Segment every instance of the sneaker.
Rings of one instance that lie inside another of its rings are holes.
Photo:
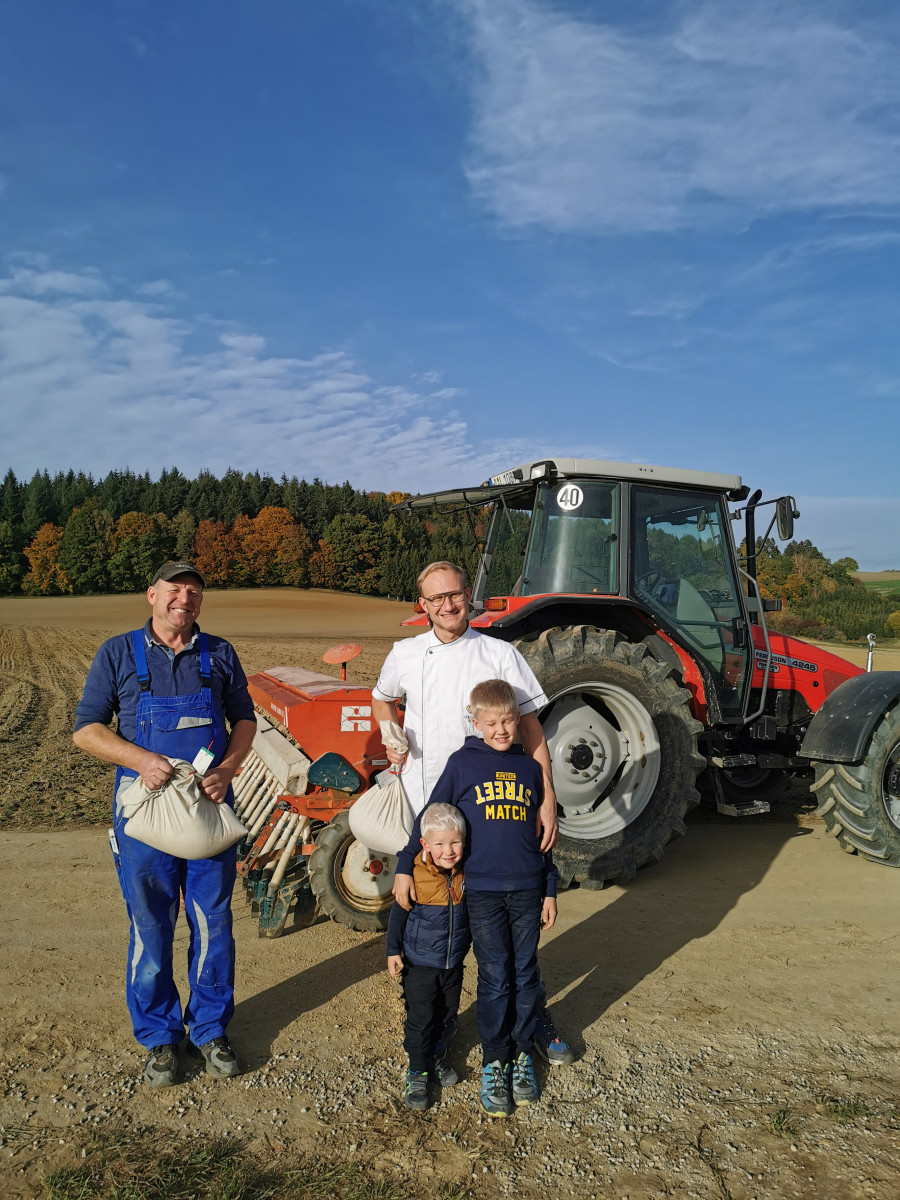
[[[492,1116],[509,1116],[513,1108],[510,1096],[509,1085],[509,1065],[495,1061],[483,1066],[480,1099],[481,1105],[485,1112]]]
[[[165,1044],[150,1049],[144,1066],[143,1076],[147,1084],[152,1087],[164,1087],[176,1084],[180,1079],[180,1073],[178,1063],[178,1048],[176,1044]]]
[[[198,1047],[192,1044],[190,1048],[192,1053],[196,1056],[202,1056],[206,1063],[206,1073],[215,1077],[223,1079],[237,1076],[241,1074],[242,1068],[236,1054],[226,1037],[219,1036]]]
[[[458,1029],[458,1019],[454,1016],[446,1022],[441,1032],[435,1051],[435,1069],[438,1080],[442,1087],[456,1085],[459,1081],[459,1076],[456,1070],[448,1063],[447,1058],[450,1043]]]
[[[536,1052],[551,1066],[568,1065],[575,1061],[575,1053],[571,1048],[559,1035],[547,1009],[543,1009],[536,1018],[533,1047]]]
[[[512,1063],[511,1074],[511,1090],[512,1098],[516,1106],[523,1106],[535,1102],[539,1097],[540,1093],[536,1079],[531,1055],[525,1052],[521,1052]]]
[[[428,1108],[428,1094],[427,1090],[428,1076],[427,1072],[414,1071],[409,1069],[405,1077],[404,1100],[406,1107],[418,1111],[422,1111]]]

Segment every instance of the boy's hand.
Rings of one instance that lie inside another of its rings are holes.
[[[395,900],[405,911],[410,911],[413,903],[417,902],[417,897],[412,875],[396,874],[392,892]]]
[[[555,923],[557,916],[557,902],[555,897],[545,897],[542,908],[541,919],[541,929],[551,929]]]
[[[403,965],[403,960],[401,955],[389,955],[387,958],[387,967],[389,975],[394,979],[398,979],[402,973]]]

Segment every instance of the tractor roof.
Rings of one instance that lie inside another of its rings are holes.
[[[594,477],[607,479],[662,483],[726,493],[738,493],[742,486],[740,476],[698,471],[645,464],[632,464],[616,461],[570,458],[557,458],[529,462],[492,476],[482,484],[419,495],[402,502],[396,507],[407,508],[429,507],[436,504],[477,505],[485,504],[502,496],[510,496],[527,488],[544,478]]]
[[[631,464],[626,462],[573,458],[555,458],[527,463],[493,476],[484,483],[488,485],[499,485],[539,478],[548,470],[555,468],[557,475],[563,477],[582,476],[666,483],[718,491],[729,491],[741,489],[741,480],[739,476],[646,464]]]

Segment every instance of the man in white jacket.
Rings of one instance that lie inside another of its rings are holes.
[[[395,643],[385,661],[372,694],[372,716],[379,721],[398,721],[397,701],[405,696],[406,707],[404,727],[410,746],[401,772],[406,794],[415,813],[421,812],[449,757],[474,731],[468,705],[471,688],[487,679],[502,678],[515,689],[520,711],[519,736],[525,750],[543,769],[544,799],[538,818],[542,851],[552,849],[557,839],[556,800],[551,777],[549,752],[536,711],[548,703],[539,682],[514,646],[474,630],[468,625],[469,593],[462,570],[450,562],[437,562],[425,567],[418,579],[420,599],[432,625],[430,630],[420,636]],[[388,759],[396,765],[403,757],[387,748]]]

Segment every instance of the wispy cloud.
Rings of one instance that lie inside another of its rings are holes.
[[[854,18],[853,8],[793,0],[747,4],[726,0],[673,7],[666,27],[625,28],[576,17],[540,0],[457,0],[467,19],[477,66],[468,177],[475,194],[505,225],[565,232],[656,231],[738,224],[761,214],[899,206],[900,202],[900,130],[896,119],[900,82],[896,68],[900,23],[889,5],[877,30]]]
[[[257,333],[227,330],[205,318],[174,314],[161,287],[139,284],[127,295],[95,272],[54,271],[45,260],[16,268],[0,281],[0,408],[4,431],[2,463],[24,476],[39,468],[81,468],[98,474],[128,465],[155,473],[174,462],[189,475],[206,466],[221,473],[227,466],[333,480],[350,479],[357,487],[421,490],[476,482],[520,460],[545,456],[548,447],[526,440],[498,445],[475,441],[465,418],[448,403],[461,395],[459,389],[439,385],[442,373],[430,370],[407,382],[378,381],[347,349],[325,349],[306,357],[277,356]],[[205,335],[205,348],[194,348]]]
[[[430,487],[436,477],[469,472],[473,452],[464,419],[446,407],[453,390],[379,383],[344,349],[327,350],[305,358],[274,356],[260,335],[217,329],[204,350],[193,349],[209,319],[185,319],[164,307],[166,288],[143,284],[124,296],[93,272],[60,272],[43,266],[16,266],[0,283],[0,405],[4,413],[4,460],[20,471],[72,465],[101,472],[127,464],[156,471],[173,461],[190,473],[204,466],[220,471],[229,466],[352,481],[370,487]]]

